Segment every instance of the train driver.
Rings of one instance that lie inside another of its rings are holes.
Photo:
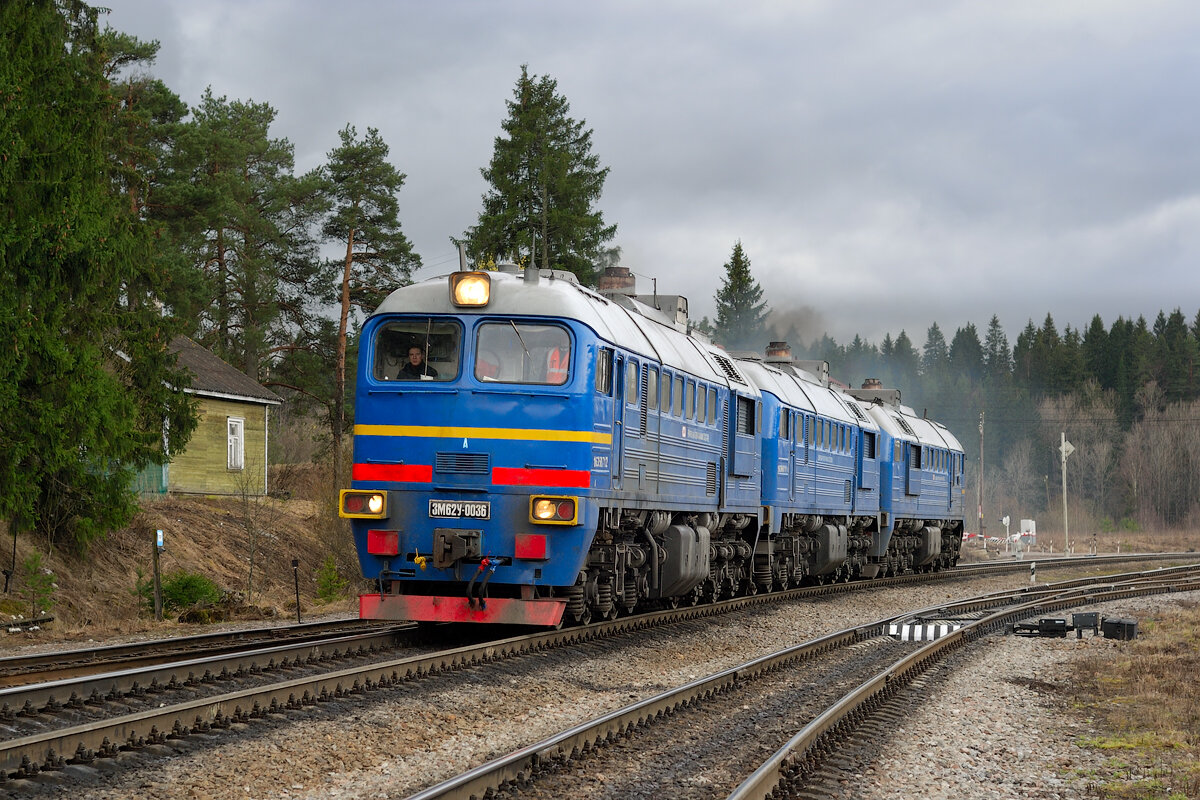
[[[408,359],[399,372],[399,378],[415,380],[422,379],[433,379],[439,377],[436,369],[425,363],[424,352],[420,346],[414,345],[408,349]]]

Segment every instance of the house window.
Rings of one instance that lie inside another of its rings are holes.
[[[243,418],[227,417],[227,469],[232,470],[242,470],[245,465],[244,455],[245,451],[244,428],[245,421]]]

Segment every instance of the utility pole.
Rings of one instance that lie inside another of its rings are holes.
[[[1062,432],[1060,449],[1061,457],[1063,505],[1064,539],[1064,555],[1069,551],[1069,535],[1067,509],[1067,499],[1066,466],[1068,456],[1072,454],[1075,450],[1072,444],[1065,439],[1065,432]]]
[[[983,507],[984,485],[984,426],[985,412],[981,411],[978,426],[980,437],[979,460],[978,508],[979,530],[979,536],[983,547],[986,548],[985,526],[984,521]]]

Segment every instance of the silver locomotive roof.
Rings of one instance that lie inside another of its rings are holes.
[[[826,384],[815,375],[788,365],[784,368],[755,360],[739,360],[738,364],[763,391],[771,393],[789,406],[876,432],[880,427],[854,400]]]
[[[758,391],[728,356],[706,341],[681,331],[678,316],[671,316],[637,298],[625,296],[609,298],[581,285],[572,273],[556,270],[538,270],[536,281],[508,271],[488,271],[492,292],[486,306],[475,308],[456,307],[450,299],[449,274],[433,278],[395,290],[385,299],[371,316],[394,314],[443,314],[459,316],[510,316],[573,319],[589,327],[601,338],[637,354],[647,360],[679,369],[703,380],[729,386],[747,395],[758,396]]]

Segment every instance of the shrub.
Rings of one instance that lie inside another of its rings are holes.
[[[349,581],[340,577],[333,556],[328,556],[323,563],[317,573],[317,598],[320,602],[328,603],[343,597]]]
[[[54,574],[42,564],[42,553],[34,551],[22,562],[18,594],[24,602],[32,619],[50,610],[53,606],[53,594],[57,587]]]
[[[162,601],[164,614],[204,604],[217,604],[221,599],[221,591],[213,581],[202,575],[179,570],[164,575],[161,580]],[[152,611],[154,604],[153,581],[139,569],[135,589],[145,608]]]

